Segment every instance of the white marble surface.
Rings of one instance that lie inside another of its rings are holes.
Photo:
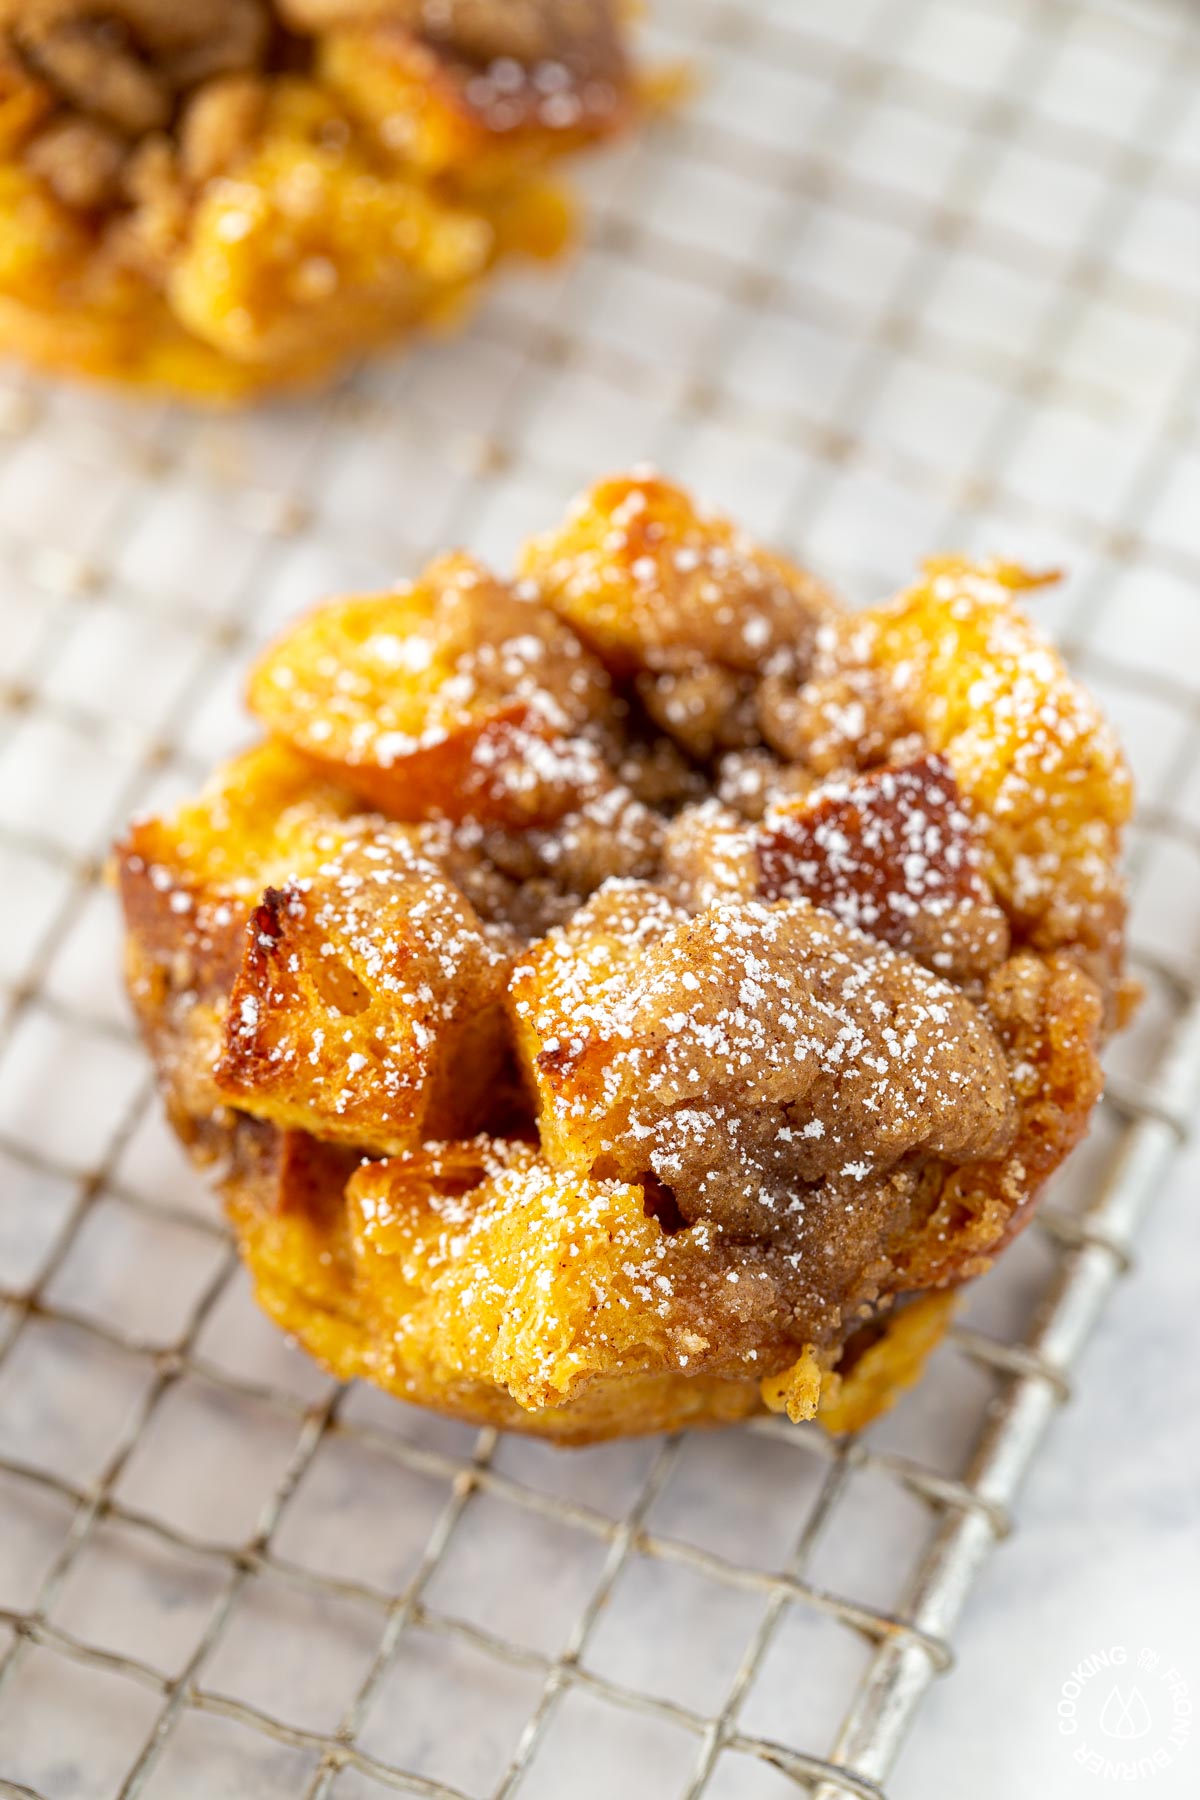
[[[958,1638],[959,1666],[931,1695],[890,1787],[895,1800],[924,1800],[968,1791],[977,1800],[1088,1800],[1116,1785],[1072,1760],[1079,1742],[1123,1756],[1159,1741],[1174,1712],[1156,1682],[1172,1666],[1188,1685],[1194,1715],[1186,1748],[1172,1752],[1171,1766],[1120,1788],[1170,1800],[1191,1800],[1200,1790],[1200,1363],[1196,1272],[1200,1267],[1200,1149],[1193,1148],[1183,1159],[1144,1231],[1138,1268],[1119,1291],[1098,1336],[1080,1363],[1077,1394],[1058,1420],[1017,1512],[1017,1535],[997,1552],[971,1603]],[[1155,1727],[1134,1745],[1106,1738],[1097,1725],[1113,1684],[1143,1688]],[[1128,1652],[1128,1667],[1091,1677],[1077,1703],[1079,1732],[1065,1737],[1057,1712],[1064,1686],[1082,1659],[1117,1646]],[[1148,1648],[1160,1659],[1151,1672],[1137,1669],[1138,1653]],[[961,1791],[948,1771],[970,1771]]]
[[[1186,965],[1200,950],[1200,609],[1200,461],[1195,372],[1200,271],[1200,25],[1186,0],[853,0],[654,0],[659,44],[695,60],[708,77],[688,114],[593,168],[593,247],[559,274],[509,279],[462,341],[374,368],[337,399],[210,421],[7,378],[0,390],[0,896],[0,1288],[40,1287],[45,1317],[0,1310],[0,1456],[25,1472],[0,1471],[0,1610],[42,1609],[50,1630],[315,1732],[333,1730],[376,1653],[384,1598],[403,1591],[444,1526],[476,1435],[358,1391],[299,1476],[270,1543],[280,1562],[231,1590],[229,1555],[250,1540],[330,1384],[258,1315],[220,1237],[213,1202],[166,1136],[126,1023],[98,858],[131,807],[166,802],[247,735],[238,692],[250,649],[319,594],[386,581],[452,540],[499,562],[598,470],[651,457],[866,600],[897,584],[922,553],[957,544],[1064,565],[1070,578],[1038,605],[1082,663],[1129,745],[1148,826],[1137,838],[1137,940]],[[717,1710],[764,1614],[764,1593],[711,1579],[673,1545],[769,1573],[785,1569],[827,1465],[806,1443],[730,1432],[687,1441],[668,1466],[652,1443],[565,1457],[515,1440],[494,1447],[495,1484],[471,1496],[423,1593],[432,1621],[407,1629],[362,1725],[363,1751],[468,1795],[490,1795],[603,1573],[605,1541],[659,1468],[644,1522],[660,1553],[628,1558],[581,1646],[585,1668],[703,1715]],[[1079,1660],[1119,1644],[1178,1668],[1200,1700],[1200,1450],[1195,1151],[1177,1167],[1019,1505],[1017,1534],[995,1556],[961,1624],[958,1669],[934,1689],[889,1789],[896,1800],[1085,1800],[1107,1784],[1073,1765],[1055,1710]],[[41,1646],[22,1656],[0,1694],[0,1779],[53,1800],[113,1800],[163,1723],[163,1750],[142,1764],[151,1800],[289,1800],[308,1791],[316,1753],[210,1711],[172,1716],[162,1690]],[[521,1800],[668,1800],[687,1791],[696,1738],[577,1690],[556,1708]],[[738,1716],[744,1731],[823,1753],[868,1659],[867,1645],[834,1618],[799,1601],[783,1608]],[[897,1607],[930,1514],[885,1466],[856,1471],[809,1555],[811,1582],[870,1608]],[[871,1433],[871,1444],[957,1475],[994,1391],[993,1379],[948,1345],[922,1388]],[[971,1323],[1019,1339],[1054,1264],[1048,1241],[1031,1231],[971,1298]],[[796,1787],[762,1763],[724,1753],[705,1792],[719,1800],[780,1800]],[[1113,1153],[1113,1123],[1101,1121],[1061,1198],[1079,1200]],[[1200,1792],[1200,1745],[1144,1786],[1173,1800]],[[1151,1005],[1117,1060],[1144,1072],[1163,1021]],[[107,1474],[118,1515],[89,1527],[78,1494]],[[439,1618],[515,1642],[524,1660],[503,1662]],[[337,1800],[387,1791],[351,1769],[335,1782]],[[556,1497],[590,1510],[572,1523],[544,1514]],[[164,1359],[192,1320],[191,1365]]]

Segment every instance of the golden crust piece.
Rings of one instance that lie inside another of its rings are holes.
[[[925,579],[870,618],[869,651],[889,673],[925,741],[945,756],[961,791],[981,821],[987,874],[1002,904],[1039,949],[1079,946],[1119,959],[1124,916],[1121,888],[1113,878],[1121,832],[1131,808],[1131,781],[1114,734],[1092,700],[1076,686],[1064,687],[1060,660],[1010,599],[1032,583],[1023,573],[1004,566],[977,567],[947,558],[926,566]]]
[[[250,683],[249,704],[266,728],[286,740],[322,770],[397,817],[472,817],[517,828],[553,822],[603,783],[604,763],[584,731],[612,713],[613,697],[605,671],[553,614],[497,581],[466,556],[442,558],[411,588],[324,606],[298,625],[258,665]]]
[[[488,938],[472,907],[439,868],[415,853],[401,834],[353,835],[318,863],[313,874],[294,877],[282,888],[268,887],[251,914],[230,999],[223,1051],[215,1070],[216,1086],[232,1103],[279,1126],[311,1130],[322,1138],[380,1150],[403,1149],[467,1129],[487,1112],[489,1097],[505,1068],[507,1045],[503,1006],[509,959]]]
[[[119,849],[130,987],[176,1127],[199,1160],[219,1161],[229,1212],[264,1306],[332,1368],[458,1415],[572,1442],[777,1410],[855,1430],[913,1380],[944,1327],[954,1286],[978,1273],[1028,1219],[1041,1186],[1081,1136],[1101,1087],[1098,1046],[1125,1009],[1119,841],[1130,793],[1121,755],[1091,703],[1014,605],[1015,571],[942,562],[900,599],[848,621],[821,587],[654,477],[606,482],[527,555],[515,590],[463,558],[443,559],[412,589],[335,603],[296,625],[254,671],[251,703],[274,737],[236,761],[174,819],[139,821]],[[710,707],[721,692],[738,718],[735,732]],[[681,672],[696,706],[676,711]]]
[[[355,353],[413,330],[454,320],[496,261],[511,253],[546,257],[559,252],[570,229],[567,202],[545,173],[559,157],[624,128],[632,114],[631,81],[613,0],[374,0],[210,0],[181,7],[170,0],[4,0],[0,7],[0,346],[51,369],[170,389],[200,400],[226,401],[323,377]]]
[[[651,719],[689,753],[700,758],[759,741],[755,702],[764,669],[781,679],[808,661],[817,625],[834,611],[832,599],[810,574],[763,550],[727,520],[698,515],[686,497],[667,482],[627,476],[601,483],[575,508],[562,530],[531,541],[522,558],[522,573],[618,676],[630,677]]]

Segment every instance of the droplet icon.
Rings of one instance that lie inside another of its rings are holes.
[[[1145,1736],[1151,1730],[1153,1721],[1146,1701],[1137,1685],[1132,1687],[1126,1696],[1115,1683],[1105,1701],[1099,1721],[1100,1731],[1112,1739],[1135,1740]]]

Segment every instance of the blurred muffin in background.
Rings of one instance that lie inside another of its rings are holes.
[[[623,129],[635,105],[617,0],[189,0],[0,0],[0,346],[46,368],[173,390],[196,399],[227,401],[324,376],[361,349],[456,318],[495,262],[511,253],[551,258],[570,236],[570,208],[549,167],[563,155]]]

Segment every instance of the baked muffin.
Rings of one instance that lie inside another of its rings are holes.
[[[817,581],[648,474],[601,483],[504,583],[463,554],[436,561],[415,585],[331,603],[296,624],[252,672],[249,703],[267,735],[174,817],[136,821],[118,850],[130,989],[176,1131],[199,1160],[216,1164],[231,1221],[264,1307],[331,1369],[461,1417],[576,1442],[776,1410],[857,1427],[915,1378],[961,1282],[979,1273],[1027,1221],[1043,1183],[1083,1133],[1102,1086],[1098,1049],[1128,1010],[1119,850],[1131,784],[1110,729],[1015,602],[1036,579],[1013,567],[942,559],[895,600],[849,615]]]
[[[568,236],[569,208],[547,170],[561,155],[621,130],[633,108],[617,0],[144,0],[0,0],[0,346],[46,368],[160,387],[199,399],[227,400],[320,377],[363,348],[456,318],[496,260],[511,253],[553,256]]]

